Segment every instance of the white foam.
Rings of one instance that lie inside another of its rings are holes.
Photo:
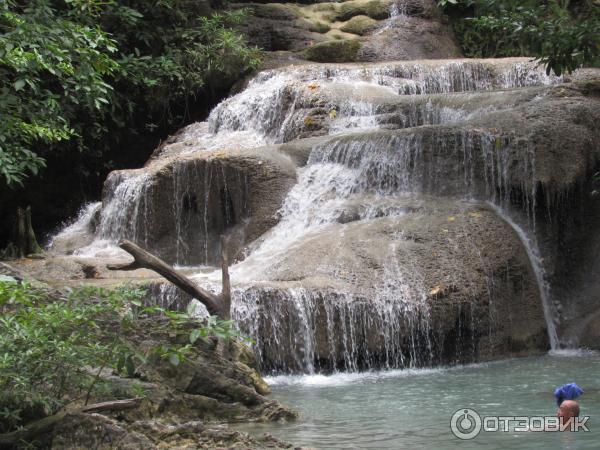
[[[585,357],[596,356],[600,355],[600,352],[593,350],[585,348],[574,348],[572,349],[554,349],[549,351],[547,355],[554,357]]]
[[[446,372],[487,367],[489,363],[476,363],[472,364],[452,366],[445,366],[433,368],[411,368],[392,370],[360,372],[340,372],[328,375],[321,374],[299,375],[286,375],[270,376],[264,377],[265,381],[271,386],[298,386],[327,387],[344,386],[358,383],[375,382],[379,380],[402,378],[427,376],[446,373]]]
[[[52,237],[48,246],[51,249],[55,240],[58,239],[67,237],[71,235],[91,232],[91,225],[95,215],[96,215],[103,204],[100,202],[93,202],[82,205],[75,219],[71,221],[53,237]]]

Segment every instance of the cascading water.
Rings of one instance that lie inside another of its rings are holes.
[[[377,124],[375,119],[377,99],[419,94],[434,94],[501,89],[559,83],[562,78],[547,75],[533,63],[522,60],[504,66],[480,60],[438,61],[431,61],[382,64],[301,66],[262,72],[252,80],[244,91],[222,102],[211,113],[207,123],[193,124],[180,135],[180,141],[190,144],[188,152],[226,148],[250,148],[273,143],[286,142],[298,137],[297,127],[308,117],[301,112],[313,98],[319,108],[325,108],[332,118],[331,135],[349,130],[370,128]],[[437,114],[440,121],[461,118],[460,111],[441,106],[440,112],[434,113],[431,105],[422,105],[430,117]],[[424,123],[409,122],[405,126],[417,126]]]
[[[78,256],[109,257],[120,256],[124,254],[115,245],[119,239],[129,239],[139,242],[144,242],[138,231],[144,228],[138,225],[145,220],[143,197],[143,193],[147,188],[146,182],[148,178],[144,173],[131,176],[124,176],[119,172],[113,172],[106,183],[109,187],[108,191],[112,194],[102,207],[99,224],[96,233],[96,238],[93,243],[74,252]]]
[[[71,253],[92,240],[95,232],[96,222],[102,206],[101,202],[93,202],[85,205],[81,208],[77,216],[72,222],[67,224],[55,235],[51,239],[47,246],[50,251],[57,252]]]
[[[147,169],[110,176],[95,243],[75,253],[99,255],[98,248],[111,248],[118,239],[129,238],[148,246],[165,237],[165,231],[150,229],[157,222],[171,224],[168,260],[185,265],[193,255],[202,254],[204,263],[216,260],[218,247],[210,249],[207,243],[254,213],[247,203],[252,187],[241,171],[218,162],[221,148],[246,149],[300,141],[305,137],[318,138],[308,151],[307,162],[296,170],[296,180],[277,213],[277,224],[248,246],[245,259],[230,269],[235,284],[232,315],[254,341],[264,370],[276,372],[310,372],[431,365],[443,360],[449,346],[467,362],[475,358],[476,322],[487,321],[490,331],[494,322],[493,295],[498,275],[481,269],[488,284],[487,317],[458,301],[449,306],[457,318],[443,330],[436,328],[441,315],[433,301],[444,295],[451,298],[455,288],[447,281],[428,285],[407,250],[421,242],[403,229],[418,219],[423,203],[436,213],[444,208],[427,196],[440,196],[454,204],[465,200],[487,200],[505,208],[518,185],[528,213],[535,208],[535,188],[532,184],[533,158],[516,143],[468,122],[541,95],[534,87],[525,93],[514,89],[561,82],[528,61],[457,60],[355,65],[307,65],[263,72],[250,82],[245,90],[216,106],[206,123],[192,125],[159,151]],[[353,227],[396,226],[371,262],[372,279],[357,280],[361,267],[316,267],[309,278],[297,275],[289,256],[309,243],[337,234],[341,240]],[[524,239],[546,306],[549,294],[532,246]],[[168,305],[184,304],[171,289],[156,293]],[[558,341],[551,314],[546,314],[552,346]],[[169,214],[152,205],[153,195],[168,205]],[[455,216],[449,214],[439,232],[446,233]],[[217,283],[217,275],[198,275],[201,280]],[[477,219],[481,213],[465,208],[465,216]]]
[[[407,0],[398,0],[392,2],[389,7],[389,18],[385,21],[383,27],[376,32],[380,34],[394,27],[402,26],[404,21],[408,16],[408,5]]]
[[[556,350],[561,348],[561,343],[558,336],[556,327],[558,323],[558,315],[554,305],[551,301],[551,295],[550,286],[545,271],[541,254],[537,244],[520,225],[519,225],[499,206],[489,202],[496,212],[501,217],[515,230],[527,252],[537,280],[547,325],[550,342],[552,350]]]
[[[369,302],[360,301],[341,291],[312,293],[304,289],[285,289],[276,292],[277,302],[268,302],[268,319],[260,324],[259,298],[267,295],[262,291],[238,291],[236,305],[243,305],[243,314],[235,316],[240,324],[254,339],[265,370],[285,371],[354,370],[372,367],[396,367],[429,365],[435,360],[433,354],[441,350],[432,348],[431,327],[425,288],[415,289],[415,283],[406,283],[392,251],[374,298]],[[299,170],[298,182],[290,192],[280,212],[282,217],[278,225],[268,232],[246,260],[232,269],[234,279],[248,283],[263,280],[279,266],[287,253],[307,237],[343,220],[349,204],[363,206],[355,210],[352,220],[363,221],[378,217],[400,217],[405,211],[393,205],[398,198],[446,188],[439,180],[430,178],[420,134],[407,133],[403,136],[375,132],[364,141],[345,136],[313,148],[306,167]],[[498,150],[495,139],[490,136],[465,133],[459,135],[455,142],[439,142],[439,154],[458,153],[457,159],[465,161],[454,176],[458,186],[450,191],[469,197],[491,198],[500,204],[507,198],[511,175],[508,170],[509,159]],[[519,228],[515,228],[527,250],[536,275],[545,310],[548,304],[548,287],[545,283],[539,259],[532,258],[530,243]],[[473,171],[478,159],[485,167],[485,186],[478,191]],[[315,351],[319,330],[327,330],[322,339],[330,344],[330,352],[327,358]],[[384,336],[376,347],[381,350],[374,356],[366,343],[374,328]],[[551,345],[554,349],[557,341],[553,319],[546,310]],[[369,333],[362,329],[357,335],[356,324],[376,323]],[[525,180],[532,166],[524,161]],[[296,323],[289,323],[289,317],[294,317]],[[297,355],[292,362],[287,355]],[[331,326],[337,316],[338,325]]]

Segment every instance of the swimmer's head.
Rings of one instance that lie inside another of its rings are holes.
[[[579,417],[580,409],[578,402],[573,400],[566,400],[561,403],[556,416],[568,419],[575,417]]]

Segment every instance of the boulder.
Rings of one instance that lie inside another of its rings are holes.
[[[383,61],[387,60],[454,57],[461,55],[449,27],[441,21],[440,11],[433,0],[405,0],[398,2],[387,0],[351,0],[337,3],[327,2],[307,5],[282,3],[246,3],[234,4],[233,8],[248,8],[253,16],[238,28],[246,35],[249,43],[269,51],[295,51],[293,57],[321,62],[366,61]],[[354,48],[355,44],[336,42],[351,40],[359,35],[362,49]]]
[[[251,312],[237,317],[256,343],[264,372],[299,372],[312,368],[324,371],[464,363],[541,352],[548,348],[546,324],[535,278],[526,253],[513,229],[490,208],[468,202],[420,198],[379,201],[370,197],[360,197],[340,207],[348,218],[354,215],[357,219],[331,224],[304,237],[300,242],[284,250],[260,271],[253,271],[253,278],[262,281],[236,291],[236,305]],[[388,215],[366,219],[353,210],[375,206],[388,210]],[[240,265],[253,264],[252,254]],[[389,209],[397,210],[397,217],[389,217]]]
[[[311,61],[322,62],[348,62],[355,61],[358,52],[361,46],[360,42],[356,40],[350,40],[342,39],[323,42],[313,45],[305,49],[302,54],[305,58]]]
[[[158,159],[143,170],[114,172],[106,181],[103,199],[105,208],[113,202],[124,201],[119,195],[128,195],[129,190],[118,188],[123,183],[134,183],[143,178],[143,190],[128,200],[137,207],[128,211],[114,211],[115,216],[104,227],[105,237],[119,234],[119,238],[131,238],[169,263],[202,264],[214,264],[220,261],[220,235],[227,234],[231,236],[229,254],[235,255],[244,244],[256,238],[277,222],[277,211],[285,195],[295,179],[294,165],[279,153],[268,149],[255,151],[192,151],[188,154]],[[143,215],[135,214],[139,211],[144,211]],[[172,148],[163,151],[176,151]]]
[[[388,0],[351,0],[340,3],[338,9],[331,19],[338,21],[347,21],[356,16],[362,15],[367,16],[375,20],[382,20],[390,17],[390,7],[392,2]]]
[[[365,34],[376,26],[377,21],[367,16],[363,15],[359,15],[353,17],[342,25],[339,30],[349,33],[355,34],[361,36]]]

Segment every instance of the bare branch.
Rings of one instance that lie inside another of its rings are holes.
[[[119,243],[119,247],[131,254],[134,258],[134,262],[123,265],[107,265],[108,270],[131,270],[139,268],[145,268],[153,271],[159,274],[185,292],[205,305],[210,315],[216,315],[222,318],[229,318],[230,314],[229,312],[230,302],[223,301],[222,295],[218,296],[200,287],[183,274],[172,267],[160,259],[132,242],[127,240],[124,240]],[[227,283],[229,283],[228,272],[227,274]]]

